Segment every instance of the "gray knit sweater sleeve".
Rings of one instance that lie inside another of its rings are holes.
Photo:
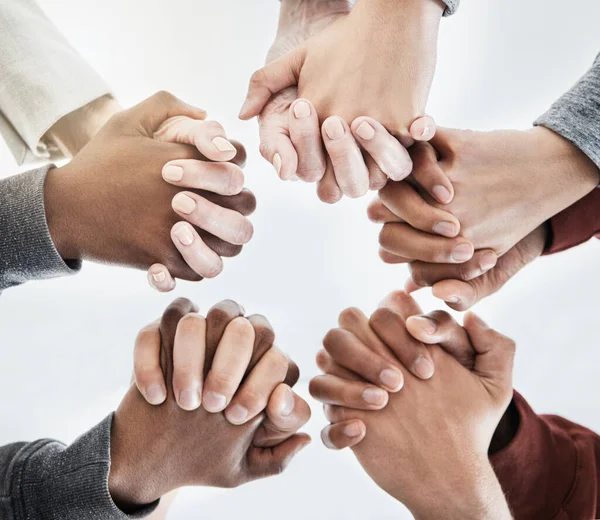
[[[46,219],[44,203],[44,184],[46,175],[51,166],[47,166],[15,176],[0,180],[0,292],[4,289],[35,279],[43,279],[72,274],[80,269],[80,262],[65,263],[57,251],[51,238]]]
[[[444,15],[447,16],[454,14],[457,10],[460,4],[460,0],[444,0],[445,3],[447,7],[446,8]]]
[[[109,493],[108,480],[110,465],[110,442],[112,414],[68,447],[54,440],[40,440],[30,443],[19,443],[0,447],[0,520],[122,520],[144,518],[156,508],[158,502],[140,510],[133,515],[127,515],[117,508]]]
[[[599,53],[592,67],[573,88],[561,97],[546,113],[536,120],[535,124],[549,128],[573,143],[580,149],[600,168],[600,55]]]

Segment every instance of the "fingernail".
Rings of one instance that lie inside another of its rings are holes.
[[[422,379],[428,379],[432,377],[434,372],[434,367],[431,361],[421,355],[415,362],[413,366],[413,370],[418,377]]]
[[[189,246],[193,244],[194,240],[194,236],[191,230],[187,224],[182,224],[174,229],[173,233],[180,243],[185,246]]]
[[[278,175],[280,175],[282,166],[282,161],[281,157],[279,153],[276,153],[273,157],[273,165]]]
[[[447,237],[451,238],[455,237],[458,233],[456,226],[451,222],[446,221],[442,221],[434,225],[433,230],[436,234]]]
[[[190,389],[186,389],[181,392],[179,398],[179,404],[183,409],[188,410],[193,410],[197,409],[200,405],[200,399],[199,394],[197,390]]]
[[[486,272],[493,268],[496,265],[497,261],[497,257],[495,254],[491,253],[485,253],[481,258],[480,263],[480,267],[482,271],[482,272]]]
[[[311,114],[311,110],[310,105],[304,101],[300,101],[295,104],[294,109],[294,114],[297,119],[301,119],[309,117]]]
[[[291,414],[293,410],[295,405],[295,401],[291,390],[287,389],[285,395],[283,402],[280,409],[280,415],[286,417]]]
[[[160,283],[164,282],[166,278],[166,274],[164,272],[160,272],[158,273],[152,273],[152,277],[155,283]]]
[[[395,369],[384,369],[380,374],[380,380],[383,385],[395,391],[397,391],[402,387],[403,383],[403,377],[401,372]]]
[[[460,301],[460,299],[456,296],[450,296],[443,300],[446,302],[449,303],[459,303]]]
[[[360,427],[359,423],[354,422],[346,426],[343,430],[344,435],[348,437],[353,438],[359,437],[362,433],[361,427]]]
[[[375,135],[375,130],[370,124],[365,121],[363,121],[356,130],[356,134],[361,138],[365,140],[372,140]]]
[[[163,169],[163,178],[168,181],[173,182],[177,182],[182,180],[184,173],[184,171],[182,167],[174,165],[166,165]]]
[[[441,185],[436,185],[431,189],[434,195],[439,201],[443,203],[447,203],[451,201],[452,195],[450,191],[445,187]]]
[[[296,175],[292,175],[294,176],[290,177],[289,181],[293,182],[297,182],[301,179]]]
[[[436,333],[438,328],[437,323],[429,318],[421,316],[415,316],[408,318],[417,323],[420,328],[424,330],[427,334],[432,335]]]
[[[146,393],[146,397],[149,403],[153,405],[158,405],[164,402],[166,396],[164,388],[160,385],[156,384],[152,384],[147,388]]]
[[[226,139],[221,137],[217,137],[212,140],[212,142],[219,152],[227,152],[236,151],[236,148]]]
[[[425,125],[422,132],[421,137],[425,137],[429,134],[431,130],[429,126]]]
[[[179,193],[173,198],[172,205],[173,209],[182,213],[187,214],[191,214],[196,208],[196,202],[192,198],[187,195],[183,193]]]
[[[329,119],[325,122],[324,129],[328,137],[332,140],[336,140],[342,138],[345,134],[345,130],[339,118],[335,117]]]
[[[232,423],[236,424],[240,424],[244,422],[248,415],[248,411],[245,407],[236,404],[232,407],[228,409],[226,413],[227,417]]]
[[[385,403],[387,397],[387,393],[383,390],[375,388],[368,388],[363,391],[362,397],[364,401],[369,404],[374,405],[381,405]]]
[[[463,262],[467,261],[471,259],[473,255],[473,249],[471,245],[463,243],[454,248],[452,255],[453,260],[457,262]]]
[[[225,408],[226,404],[226,397],[221,394],[213,392],[208,392],[204,395],[203,402],[203,407],[209,412],[215,413],[219,412]]]

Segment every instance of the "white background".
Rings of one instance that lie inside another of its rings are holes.
[[[278,6],[277,0],[169,0],[42,0],[42,6],[73,43],[107,79],[124,105],[132,104],[162,88],[206,109],[227,126],[229,135],[245,142],[249,152],[247,180],[260,202],[254,218],[256,236],[240,257],[227,261],[225,272],[217,279],[196,285],[181,283],[175,294],[192,298],[205,310],[223,297],[237,299],[251,312],[267,314],[277,330],[279,344],[300,363],[304,384],[316,371],[314,356],[326,331],[335,325],[338,312],[351,305],[370,312],[388,291],[404,286],[406,268],[384,266],[377,257],[377,229],[364,215],[368,198],[327,207],[317,201],[313,186],[281,183],[259,155],[256,122],[242,123],[235,119],[251,72],[261,65],[276,29]],[[87,264],[80,276],[29,285],[7,291],[0,299],[1,348],[0,375],[0,443],[51,436],[69,442],[101,419],[116,406],[130,378],[132,341],[139,327],[157,317],[173,297],[155,294],[147,287],[144,273]],[[443,125],[476,129],[525,128],[588,68],[600,46],[598,27],[600,4],[597,0],[464,0],[458,15],[442,22],[439,67],[428,111]],[[517,340],[516,385],[538,411],[559,413],[600,431],[600,418],[595,397],[600,393],[598,378],[598,259],[600,244],[594,242],[553,258],[541,259],[514,279],[502,292],[476,308],[491,325]],[[281,477],[228,492],[191,489],[180,494],[169,518],[234,519],[361,519],[411,518],[405,509],[379,491],[364,475],[349,453],[330,453],[322,447],[317,435],[325,420],[317,405],[308,429],[316,440]],[[7,150],[0,144],[0,169],[5,175],[17,171]],[[418,296],[427,311],[441,305],[425,293]]]

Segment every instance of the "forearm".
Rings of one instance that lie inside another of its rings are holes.
[[[46,216],[44,193],[46,175],[51,165],[0,181],[0,291],[35,279],[43,279],[72,274],[80,268],[80,262],[65,262],[57,250],[51,237]]]
[[[132,516],[126,515],[116,507],[108,491],[108,479],[110,467],[110,436],[112,415],[67,447],[53,440],[41,440],[30,443],[13,444],[0,448],[0,474],[1,480],[0,515],[3,519],[18,520],[34,519],[88,520],[100,518],[104,520],[123,520],[131,518],[141,518],[152,512],[156,504],[138,511]]]

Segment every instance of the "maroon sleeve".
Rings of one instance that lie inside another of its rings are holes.
[[[549,240],[544,254],[552,254],[564,251],[588,241],[595,236],[600,238],[600,188],[594,190],[585,197],[550,220]]]
[[[540,416],[535,413],[520,394],[515,392],[513,401],[519,414],[519,426],[515,437],[507,447],[490,457],[491,462],[516,520],[591,520],[599,517],[600,510],[598,506],[600,455],[600,437],[589,429],[557,416]]]

